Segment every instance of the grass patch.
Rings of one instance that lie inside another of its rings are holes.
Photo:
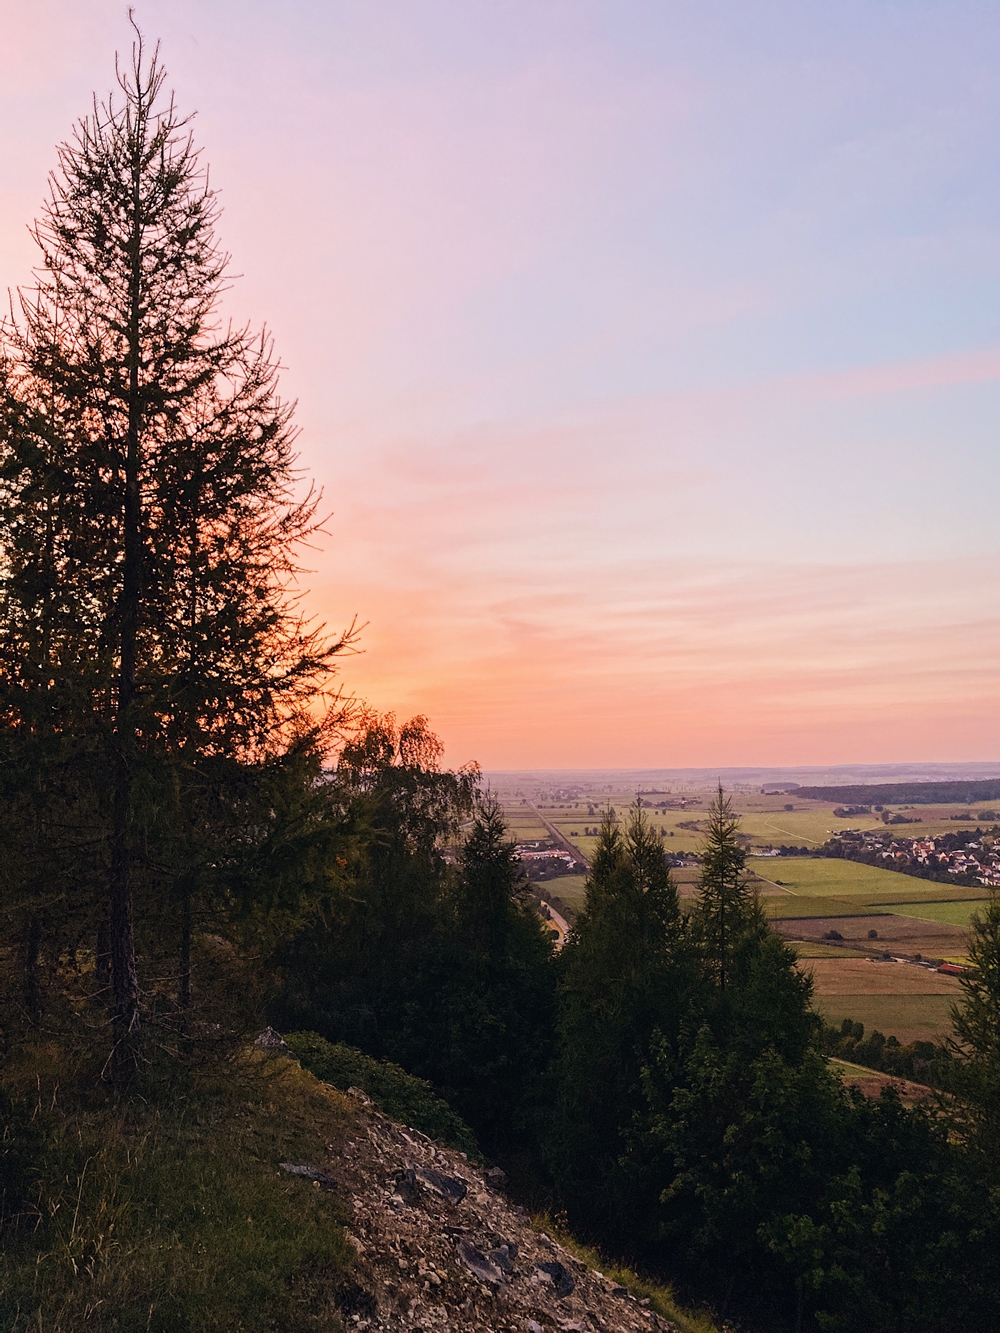
[[[830,895],[837,897],[869,896],[882,892],[889,892],[901,896],[915,896],[920,891],[910,887],[921,883],[912,876],[905,876],[899,872],[841,858],[814,857],[806,858],[775,858],[767,869],[771,879],[795,894],[812,897]],[[764,867],[755,866],[761,874]]]
[[[43,1057],[35,1060],[37,1081],[30,1109],[36,1148],[23,1187],[19,1218],[8,1221],[0,1264],[0,1328],[45,1333],[173,1333],[188,1329],[206,1333],[330,1333],[341,1328],[340,1303],[351,1282],[352,1252],[344,1236],[344,1204],[335,1196],[279,1169],[281,1160],[326,1161],[327,1147],[346,1138],[352,1111],[344,1098],[286,1059],[245,1058],[208,1074],[179,1076],[155,1098],[115,1102],[93,1083],[60,1090],[60,1070]],[[22,1087],[11,1088],[10,1116],[25,1106]],[[20,1076],[33,1064],[30,1057],[18,1066]]]
[[[974,900],[942,902],[913,901],[903,904],[898,904],[895,909],[898,914],[923,920],[939,922],[959,926],[968,930],[971,914],[983,908],[983,899]]]
[[[830,837],[830,831],[848,827],[866,830],[883,827],[879,816],[856,816],[844,821],[832,815],[833,805],[813,806],[792,811],[776,810],[748,810],[741,812],[737,803],[737,810],[741,817],[741,831],[751,836],[757,842],[773,845],[820,846]],[[794,794],[789,794],[789,802],[794,803]]]
[[[560,899],[575,912],[580,912],[583,908],[585,901],[585,893],[586,875],[569,875],[560,877],[535,885],[536,889],[544,900],[548,901],[550,894]]]
[[[907,877],[906,881],[893,893],[876,893],[864,900],[872,905],[887,906],[958,902],[983,902],[989,898],[989,893],[985,888],[981,890],[967,886],[951,888],[947,885],[918,880],[914,877]]]
[[[648,1300],[650,1309],[674,1323],[681,1333],[720,1333],[720,1326],[708,1313],[685,1311],[678,1305],[672,1287],[646,1278],[627,1267],[605,1259],[596,1250],[580,1243],[559,1223],[545,1213],[532,1217],[533,1225],[553,1237],[574,1257],[628,1290],[640,1300]]]
[[[444,1145],[465,1153],[473,1160],[482,1160],[474,1133],[446,1102],[435,1093],[429,1083],[408,1073],[399,1066],[385,1060],[378,1060],[350,1046],[330,1043],[317,1034],[306,1032],[286,1035],[285,1040],[303,1066],[318,1078],[342,1091],[355,1086],[371,1097],[390,1118],[420,1131]]]

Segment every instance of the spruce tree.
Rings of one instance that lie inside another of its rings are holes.
[[[488,1151],[520,1149],[534,1133],[533,1114],[540,1102],[543,1076],[553,1044],[555,985],[552,943],[528,894],[528,884],[496,799],[489,794],[478,800],[475,815],[460,852],[457,874],[447,877],[441,923],[408,1043],[417,1060],[414,1069],[435,1082],[474,1128]]]
[[[624,829],[610,810],[603,819],[586,887],[585,906],[560,957],[558,1053],[553,1066],[555,1112],[549,1132],[548,1154],[560,1193],[572,1216],[612,1245],[630,1247],[644,1228],[640,1215],[651,1203],[640,1160],[629,1160],[637,1117],[644,1111],[643,1070],[661,1037],[673,1043],[694,982],[693,961],[680,915],[678,895],[665,860],[661,842],[637,802]]]
[[[708,825],[704,844],[701,850],[700,901],[700,919],[708,955],[714,962],[719,989],[726,991],[730,959],[733,949],[753,910],[753,895],[746,873],[746,856],[737,839],[739,820],[733,811],[731,802],[720,785],[708,813]]]
[[[89,857],[106,881],[107,939],[117,1040],[136,1030],[142,1008],[132,915],[137,886],[155,870],[150,844],[175,812],[191,831],[184,775],[199,773],[193,789],[203,791],[206,766],[228,760],[259,764],[316,729],[316,704],[337,648],[301,618],[293,593],[296,547],[316,527],[316,497],[296,498],[291,410],[277,395],[277,367],[267,335],[224,325],[217,314],[228,261],[214,237],[218,206],[187,124],[165,92],[165,71],[138,37],[112,97],[94,106],[60,150],[45,209],[33,232],[40,252],[36,286],[21,293],[18,311],[4,326],[0,369],[0,696],[7,746],[36,755],[27,765],[51,788],[52,756],[83,755],[98,809],[90,811]]]

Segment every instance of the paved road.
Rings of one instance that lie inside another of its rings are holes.
[[[570,842],[566,838],[540,811],[535,805],[529,803],[531,808],[536,814],[554,841],[571,855],[586,871],[590,871],[590,862],[578,848]]]
[[[565,837],[540,811],[534,804],[528,803],[557,846],[568,852],[585,871],[590,871],[590,863],[580,850]],[[555,942],[557,950],[562,947],[570,930],[569,924],[546,900],[545,905],[548,909],[552,926],[560,932]],[[547,885],[551,885],[551,891],[558,894],[558,877],[554,880],[542,881],[535,884],[535,890],[541,893]]]

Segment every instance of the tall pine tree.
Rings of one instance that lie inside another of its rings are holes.
[[[0,700],[7,750],[50,796],[56,765],[65,798],[68,756],[85,757],[74,778],[92,873],[106,882],[106,939],[118,1041],[137,1028],[142,1010],[133,921],[135,894],[171,874],[152,847],[172,818],[188,819],[184,786],[203,792],[206,766],[226,760],[261,764],[317,730],[315,705],[341,641],[328,642],[300,616],[292,589],[296,547],[316,527],[316,497],[297,498],[290,408],[277,396],[277,366],[267,334],[224,326],[217,315],[228,261],[213,237],[219,209],[187,124],[165,92],[165,71],[138,36],[113,97],[95,105],[60,150],[47,203],[33,233],[40,252],[36,286],[21,294],[18,316],[4,325],[0,383]]]

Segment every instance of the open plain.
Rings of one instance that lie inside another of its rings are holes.
[[[988,889],[922,879],[890,869],[841,858],[768,854],[779,846],[816,850],[837,831],[884,829],[884,817],[901,816],[900,835],[933,837],[984,826],[995,812],[951,806],[892,806],[883,811],[838,817],[836,803],[796,798],[794,792],[774,794],[739,790],[730,793],[748,856],[748,868],[772,922],[798,952],[802,966],[813,974],[816,1008],[830,1022],[838,1024],[847,1017],[906,1042],[948,1035],[951,1008],[960,994],[958,979],[907,963],[868,961],[884,955],[964,961],[970,917],[988,896]],[[509,827],[517,840],[547,838],[546,822],[585,857],[593,855],[599,821],[609,809],[623,819],[638,800],[674,860],[697,853],[704,839],[707,806],[714,792],[707,785],[650,789],[651,784],[606,783],[562,788],[539,781],[534,787],[500,791]],[[583,907],[585,878],[577,873],[548,882],[548,891],[575,912]],[[697,897],[698,865],[677,864],[672,872],[685,905]]]

